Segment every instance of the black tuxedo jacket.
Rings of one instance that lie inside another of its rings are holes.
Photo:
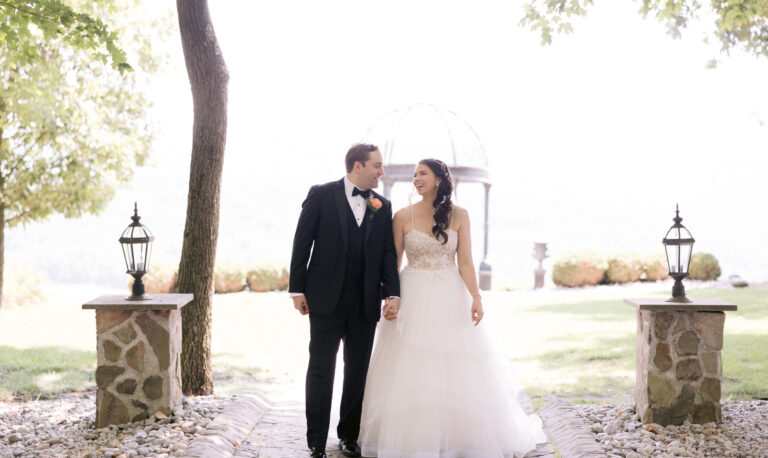
[[[290,269],[289,292],[305,294],[311,314],[330,315],[337,306],[345,277],[347,236],[347,209],[349,205],[345,192],[344,179],[311,187],[302,207],[294,239]],[[394,247],[392,227],[392,210],[390,201],[372,191],[372,197],[378,198],[384,205],[374,214],[369,208],[366,218],[372,213],[374,218],[368,223],[364,236],[364,304],[366,317],[374,323],[380,318],[382,298],[400,295],[396,253]]]

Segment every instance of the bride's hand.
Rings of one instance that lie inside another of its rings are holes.
[[[471,309],[471,319],[475,322],[475,326],[477,326],[483,318],[484,314],[483,307],[482,308],[481,298],[478,296],[473,296],[473,301]]]
[[[382,311],[385,319],[390,320],[396,319],[398,314],[400,303],[400,298],[395,297],[385,299],[385,305]]]

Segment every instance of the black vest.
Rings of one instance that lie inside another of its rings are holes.
[[[370,210],[366,208],[362,223],[359,227],[349,204],[346,205],[347,223],[347,247],[344,288],[362,289],[362,283],[364,271],[364,245],[365,231],[370,223],[369,220]],[[356,292],[362,294],[362,290]]]

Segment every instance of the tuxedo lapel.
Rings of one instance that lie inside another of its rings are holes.
[[[348,241],[346,217],[346,209],[349,205],[345,192],[344,182],[343,179],[339,181],[338,180],[336,188],[334,191],[334,198],[336,206],[344,248],[346,252],[348,246]]]

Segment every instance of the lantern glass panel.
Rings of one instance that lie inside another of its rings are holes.
[[[132,254],[131,245],[126,243],[121,244],[123,250],[124,258],[126,264],[126,268],[127,272],[134,271],[134,260]]]
[[[152,247],[152,243],[147,243],[146,246],[147,251],[145,261],[144,271],[149,272],[150,259],[151,255]]]
[[[136,271],[146,271],[147,249],[149,243],[140,243],[136,245],[136,249],[138,257],[136,260]]]
[[[678,264],[679,251],[679,245],[666,245],[665,248],[667,256],[667,260],[670,274],[677,273],[679,272],[680,268]]]
[[[671,227],[668,231],[664,238],[664,242],[665,244],[669,241],[679,239],[679,233],[675,227]]]
[[[693,245],[692,243],[688,243],[680,245],[680,264],[682,273],[687,273],[689,268],[690,259]]]

